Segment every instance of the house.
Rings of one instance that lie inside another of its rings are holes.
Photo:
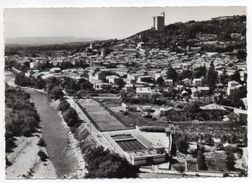
[[[192,82],[191,80],[192,79],[186,78],[182,80],[183,84],[186,86],[191,86]]]
[[[53,68],[51,68],[50,71],[52,73],[60,73],[61,71],[61,69],[57,67]]]
[[[243,123],[247,123],[247,121],[248,115],[246,110],[238,109],[239,108],[234,108],[234,113],[236,113],[239,117],[239,121]]]
[[[202,86],[202,79],[200,78],[196,78],[194,79],[193,80],[193,85],[196,86]]]
[[[133,105],[122,103],[122,107],[125,111],[129,110],[127,111],[140,111],[140,110],[139,106],[135,105]]]
[[[240,39],[241,38],[241,34],[237,33],[231,33],[230,35],[232,39]]]
[[[89,80],[91,83],[104,80],[106,76],[104,73],[107,71],[102,71],[94,72],[90,71],[92,72],[89,72]]]
[[[136,82],[136,78],[137,78],[136,74],[127,74],[127,83],[131,84],[129,83],[135,83]]]
[[[34,77],[35,79],[39,79],[38,78],[43,76],[45,74],[37,72],[33,74],[32,73],[32,77]]]
[[[241,86],[242,88],[242,85],[235,81],[230,81],[228,82],[227,93],[228,95],[232,95],[234,91],[240,88]]]
[[[106,80],[109,82],[107,83],[114,84],[119,80],[121,79],[116,75],[108,75],[110,76],[106,76]]]
[[[203,95],[208,94],[209,94],[210,88],[206,86],[204,87],[198,87],[198,89]]]
[[[247,98],[243,98],[241,99],[244,105],[246,110],[248,109]]]
[[[173,80],[171,79],[165,79],[164,82],[164,86],[171,88],[173,87]]]
[[[93,83],[93,88],[97,91],[103,90],[105,88],[110,86],[112,85],[107,83],[101,82],[95,82],[97,83]]]
[[[139,98],[150,99],[153,93],[153,90],[149,87],[137,87],[136,90],[136,94]]]
[[[161,78],[161,74],[160,73],[156,73],[154,76],[155,80],[157,80],[160,76]]]
[[[209,94],[209,87],[193,87],[191,88],[192,94],[192,98],[198,97],[202,97]]]
[[[137,80],[137,83],[153,83],[153,78],[150,76],[139,76]]]
[[[133,92],[135,87],[134,86],[133,84],[127,84],[124,86],[124,90],[127,92]]]

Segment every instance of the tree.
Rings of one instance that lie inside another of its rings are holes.
[[[47,154],[43,151],[42,150],[38,150],[40,151],[36,154],[40,157],[41,162],[42,161],[46,161],[48,158]]]
[[[184,136],[182,136],[178,138],[175,143],[176,143],[177,148],[180,152],[185,154],[186,152],[187,154],[187,150],[189,147],[189,143],[186,137]]]
[[[226,163],[227,169],[231,171],[235,170],[235,166],[234,168],[235,162],[235,158],[233,153],[231,152],[230,152],[226,154]]]
[[[15,80],[14,81],[16,85],[23,86],[30,86],[31,82],[30,84],[30,79],[27,77],[22,73],[18,73],[15,77]]]
[[[121,158],[118,154],[111,153],[108,149],[106,150],[101,146],[97,147],[91,148],[89,150],[85,152],[85,156],[84,157],[85,161],[87,164],[86,169],[87,167],[88,172],[85,176],[89,178],[128,178],[133,177],[133,178],[137,177],[138,171],[139,173],[139,168],[135,166],[129,164],[129,163],[125,158]]]
[[[237,53],[237,58],[242,60],[246,60],[247,54],[246,50],[238,50]]]
[[[55,99],[56,100],[62,98],[64,95],[60,87],[59,86],[55,86],[50,90],[48,91],[49,97]]]
[[[205,64],[204,66],[197,67],[194,71],[194,72],[193,75],[194,73],[193,77],[196,78],[204,77],[205,78],[207,71]]]
[[[89,90],[93,88],[93,84],[92,84],[87,80],[83,78],[81,78],[77,83],[80,87],[81,90]]]
[[[246,84],[247,86],[247,73],[244,73],[244,77],[243,84]]]
[[[204,153],[204,149],[200,148],[202,149],[198,149],[197,156],[198,169],[201,170],[207,170],[207,167]]]
[[[64,113],[62,113],[64,119],[68,125],[70,127],[74,126],[79,121],[77,113],[72,107],[70,107],[66,110],[62,112]]]
[[[169,64],[168,68],[166,73],[167,79],[172,79],[174,82],[177,81],[177,73],[175,69],[170,65],[172,64]]]
[[[183,176],[184,176],[185,168],[185,166],[181,165],[174,165],[173,168]]]
[[[213,146],[215,145],[215,143],[211,135],[209,134],[208,134],[205,139],[205,141],[206,145]]]
[[[224,85],[225,87],[227,85],[229,80],[229,75],[228,77],[227,72],[225,68],[224,69],[222,75],[220,75],[220,83]]]
[[[163,77],[161,76],[157,78],[156,83],[157,84],[161,87],[163,85],[164,81]]]
[[[231,75],[231,80],[237,81],[238,83],[242,83],[241,80],[240,72],[237,70],[232,74],[234,75]]]
[[[210,67],[207,74],[207,79],[206,79],[210,89],[211,90],[215,89],[218,77],[218,73],[215,69],[215,67],[213,61],[210,63]]]
[[[118,87],[119,90],[123,88],[122,87],[126,84],[125,83],[122,78],[117,79],[115,80],[115,84],[119,86]]]
[[[231,96],[230,96],[232,100],[235,107],[243,107],[244,109],[244,105],[242,101],[241,100],[242,98],[247,97],[247,87],[245,86],[243,86],[233,92]]]
[[[186,78],[190,78],[189,79],[193,77],[193,71],[186,69],[187,70],[183,70],[181,73],[179,78],[181,79],[179,80],[182,80]]]
[[[65,100],[61,100],[59,105],[58,106],[58,110],[60,110],[62,112],[68,109],[69,107],[70,109],[70,104]]]

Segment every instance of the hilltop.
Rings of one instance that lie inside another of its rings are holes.
[[[174,51],[178,52],[184,49],[188,46],[195,47],[200,46],[203,51],[216,51],[220,52],[225,51],[232,51],[235,49],[244,48],[246,45],[246,15],[239,16],[219,17],[204,21],[189,21],[184,23],[180,22],[175,23],[166,25],[164,31],[160,32],[152,29],[145,30],[127,38],[127,39],[135,42],[139,42],[141,41],[145,43],[146,47],[153,48],[169,48]],[[229,42],[229,44],[223,44],[223,42]],[[235,43],[231,42],[235,40]]]

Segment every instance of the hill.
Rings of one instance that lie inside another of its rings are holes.
[[[183,23],[179,22],[165,26],[165,30],[162,32],[152,29],[145,30],[127,38],[130,40],[133,40],[137,42],[143,41],[147,47],[155,47],[163,49],[165,48],[169,48],[175,51],[179,51],[186,48],[188,46],[201,46],[203,51],[231,51],[235,48],[244,48],[246,45],[246,38],[245,40],[246,32],[246,15],[240,16],[218,17],[210,20],[204,21],[190,21]],[[227,44],[212,47],[205,43],[210,41],[221,42],[230,42]],[[235,38],[230,35],[236,33],[237,37]],[[225,50],[217,50],[221,48]],[[232,41],[235,42],[233,45]]]
[[[94,41],[98,40],[102,40],[102,38],[89,38],[71,37],[18,37],[16,38],[5,38],[5,42],[6,46],[35,46],[52,45],[59,44],[76,43],[81,43]]]

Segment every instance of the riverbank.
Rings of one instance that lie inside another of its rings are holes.
[[[39,89],[28,87],[22,87],[15,84],[15,78],[13,78],[8,81],[7,82],[8,85],[12,87],[17,87],[30,91],[36,91],[43,94],[47,94],[46,91],[42,90],[44,89]]]
[[[77,159],[78,163],[76,168],[76,172],[74,172],[66,178],[84,178],[84,177],[87,172],[86,167],[85,169],[86,164],[83,157],[79,144],[79,142],[74,136],[64,119],[61,113],[62,112],[58,112],[58,114],[61,118],[62,125],[67,129],[68,133],[68,137],[67,141],[69,145],[69,146],[65,148],[69,148],[69,149],[76,159]],[[56,111],[57,109],[59,104],[59,100],[58,100],[51,102],[50,105],[55,108]]]
[[[6,179],[42,179],[44,178],[55,179],[57,178],[56,171],[50,159],[48,159],[45,161],[41,161],[40,158],[37,153],[41,150],[47,154],[46,148],[38,146],[39,139],[42,138],[42,133],[41,135],[40,129],[37,129],[37,132],[33,133],[32,136],[28,137],[23,136],[15,137],[15,147],[11,151],[11,152],[6,153],[6,157],[10,163],[9,162],[9,166],[6,167]],[[18,87],[14,84],[14,79],[11,73],[7,73],[8,80],[6,81],[8,85],[14,88]]]
[[[55,169],[51,161],[48,159],[44,162],[40,160],[40,157],[36,154],[41,150],[45,152],[46,152],[46,149],[37,145],[38,142],[41,137],[41,133],[35,133],[34,136],[30,137],[26,137],[22,136],[20,137],[16,137],[16,141],[15,142],[17,146],[12,150],[14,151],[10,153],[6,153],[6,155],[11,165],[6,168],[6,179],[41,179],[45,178],[52,179],[56,179],[57,177]]]
[[[86,172],[85,167],[85,163],[81,151],[79,147],[79,143],[74,137],[69,128],[66,124],[61,115],[56,109],[59,101],[50,101],[44,90],[35,89],[35,88],[17,86],[14,81],[14,79],[11,75],[7,73],[6,83],[12,87],[18,87],[28,92],[31,96],[31,100],[35,105],[41,120],[40,124],[41,128],[41,134],[46,144],[46,150],[50,159],[52,163],[51,164],[54,169],[55,176],[47,175],[43,168],[36,167],[33,172],[35,178],[55,178],[53,177],[62,178],[83,178]],[[29,146],[35,146],[27,142],[26,148],[29,148]],[[28,154],[25,150],[22,154]],[[24,162],[25,164],[25,158],[29,158],[25,155]],[[26,175],[21,174],[25,179]],[[48,169],[50,172],[53,168]],[[30,156],[35,156],[34,153]],[[43,173],[43,176],[39,175]],[[14,172],[16,171],[10,170]],[[20,174],[18,178],[19,180]]]

